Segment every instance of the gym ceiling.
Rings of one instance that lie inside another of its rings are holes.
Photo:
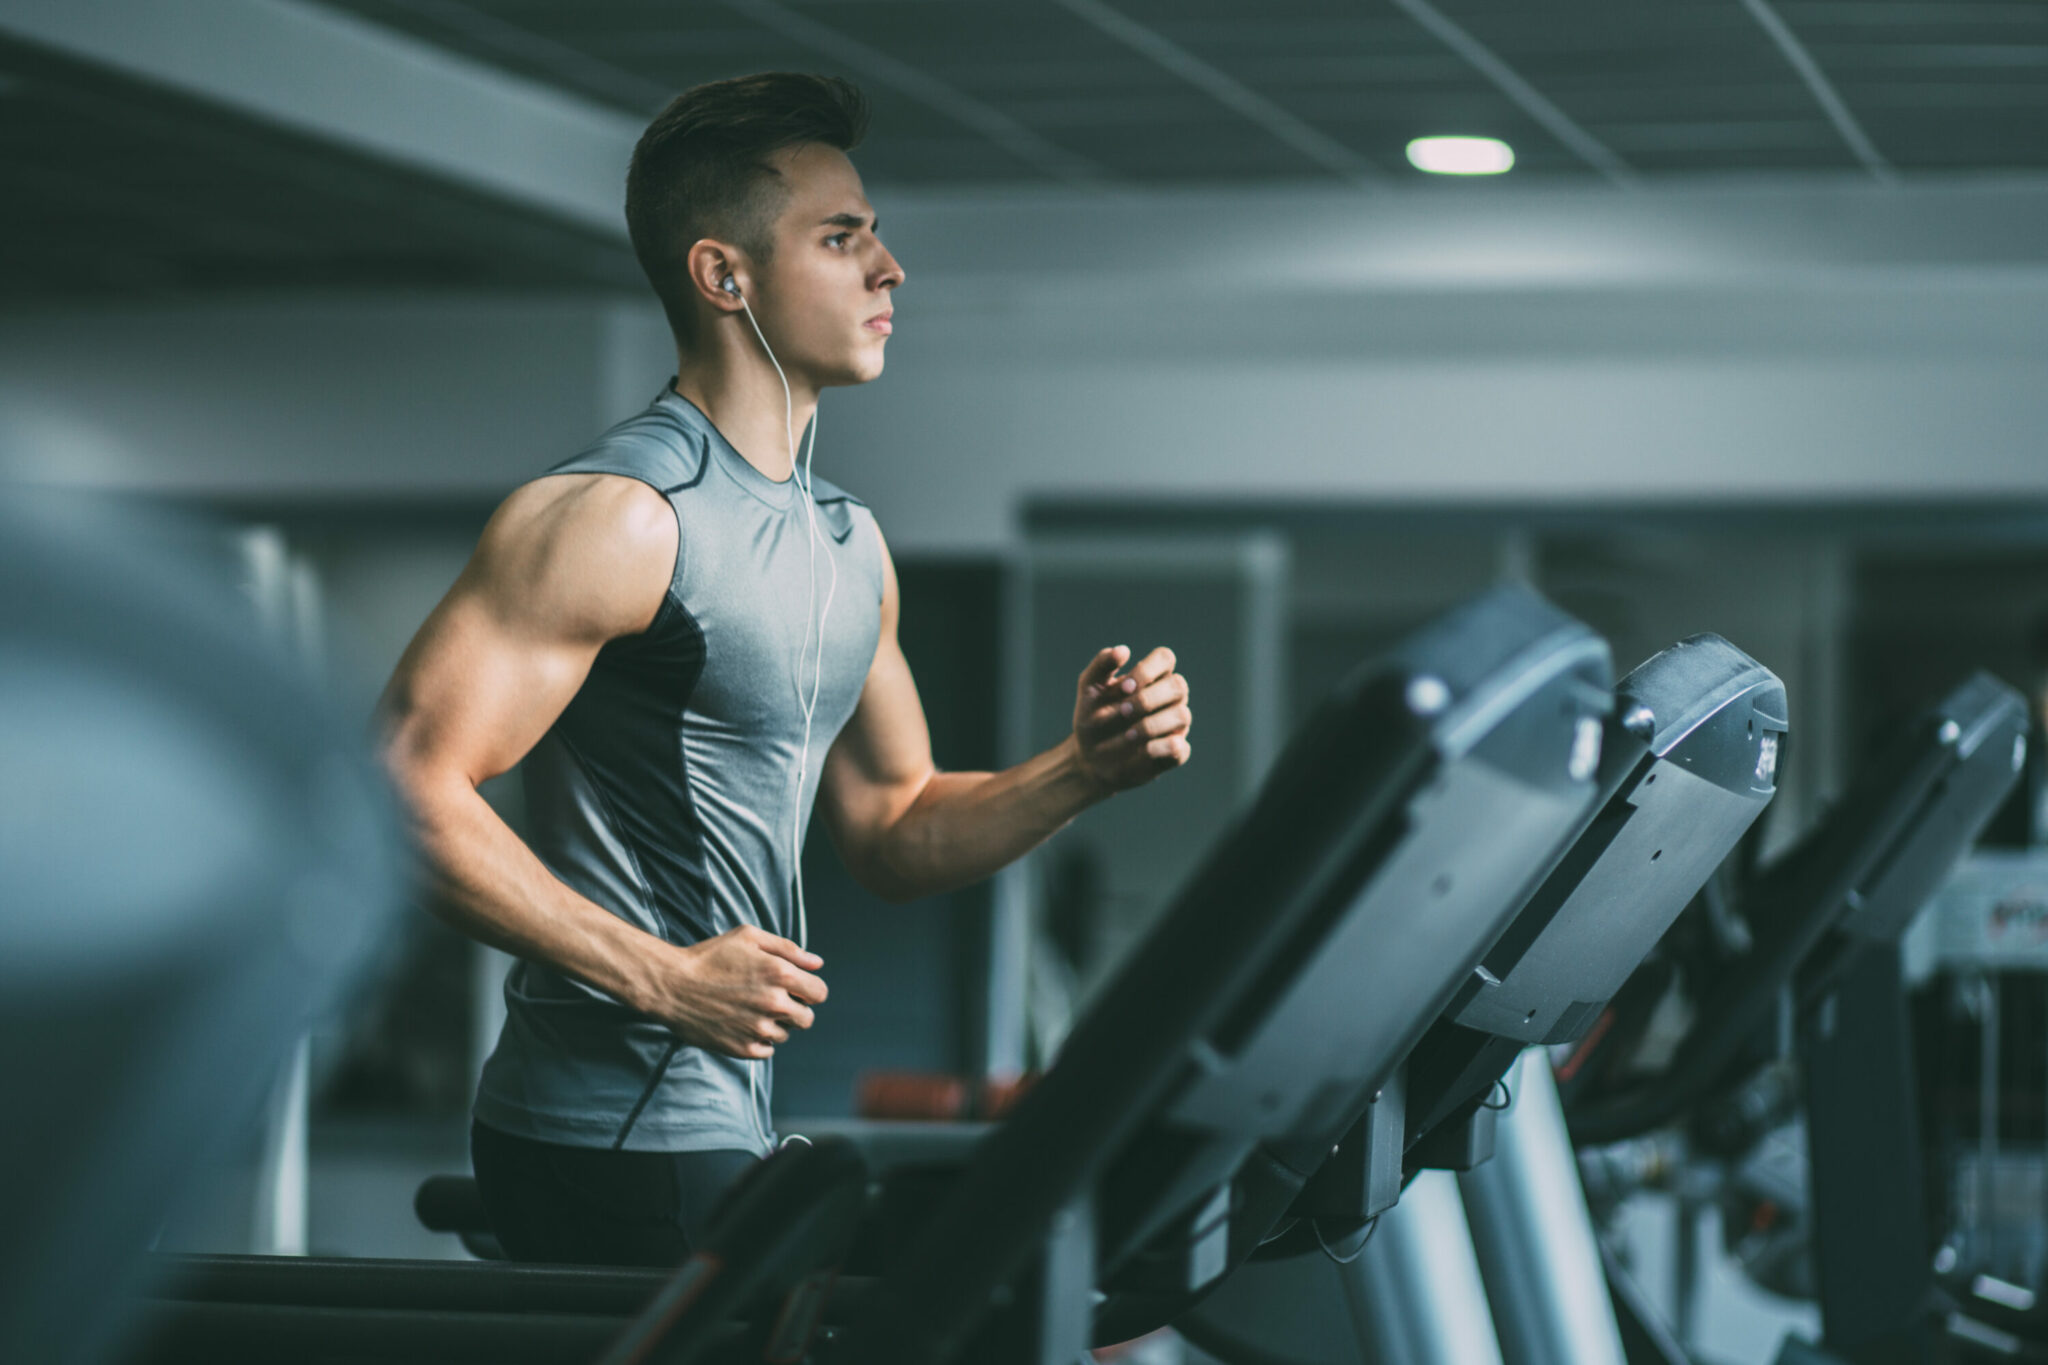
[[[1107,0],[330,0],[325,14],[367,21],[390,43],[463,59],[629,130],[679,88],[759,68],[807,68],[856,78],[875,102],[875,131],[858,158],[871,186],[1128,191],[1322,182],[1380,192],[1425,181],[1403,158],[1408,139],[1442,132],[1500,137],[1516,149],[1515,181],[1625,188],[1732,175],[1899,180],[2048,171],[2048,3],[2020,0]],[[638,278],[617,231],[300,124],[295,131],[199,86],[48,39],[55,0],[0,0],[0,295],[177,293],[275,286],[634,287]],[[165,6],[203,24],[236,4]],[[118,19],[132,2],[70,0]],[[233,46],[233,30],[194,34],[194,42]]]

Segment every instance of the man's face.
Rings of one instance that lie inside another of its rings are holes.
[[[774,251],[765,269],[758,272],[750,304],[783,366],[819,387],[865,383],[881,374],[891,325],[892,290],[903,281],[904,272],[876,235],[875,215],[852,163],[840,149],[807,143],[778,153],[773,159],[788,195],[773,225]]]

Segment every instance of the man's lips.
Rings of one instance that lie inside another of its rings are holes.
[[[885,335],[891,334],[893,330],[892,318],[894,313],[892,312],[881,314],[867,320],[863,325],[865,329]]]

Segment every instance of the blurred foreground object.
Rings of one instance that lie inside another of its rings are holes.
[[[0,1359],[51,1362],[99,1358],[114,1343],[146,1249],[169,1211],[206,1191],[205,1176],[255,1120],[290,1050],[365,964],[400,902],[396,826],[363,744],[262,632],[230,581],[210,573],[196,549],[204,535],[180,522],[15,491],[0,497],[0,941],[0,1206]]]

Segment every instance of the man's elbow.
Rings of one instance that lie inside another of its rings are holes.
[[[870,894],[888,904],[901,905],[918,899],[928,892],[903,870],[893,865],[882,850],[870,846],[857,856],[847,858],[848,870],[857,884]]]
[[[388,742],[379,748],[377,757],[403,812],[412,826],[416,837],[424,837],[441,824],[446,815],[465,793],[473,794],[475,789],[465,776],[398,742]]]
[[[396,742],[387,742],[378,748],[376,755],[379,764],[393,792],[408,815],[417,821],[432,807],[438,784],[434,767]]]
[[[930,823],[914,817],[930,778],[930,773],[912,788],[898,788],[889,802],[878,801],[844,812],[833,828],[836,843],[850,875],[865,891],[895,906],[920,899],[935,892],[927,869],[931,863],[930,850],[922,845],[934,836]]]
[[[860,832],[858,837],[836,839],[843,862],[854,881],[867,893],[891,905],[906,904],[931,894],[933,888],[915,872],[917,860],[906,847],[900,822],[893,822]]]

